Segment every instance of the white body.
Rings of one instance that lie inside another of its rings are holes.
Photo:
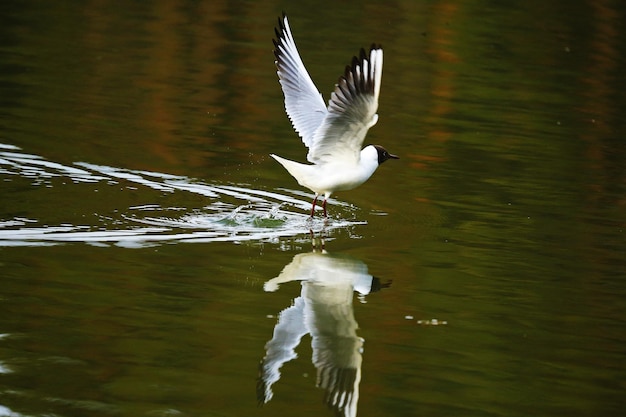
[[[324,195],[327,199],[332,192],[350,190],[355,188],[367,181],[379,166],[378,159],[378,151],[372,146],[368,146],[361,151],[359,160],[352,164],[347,164],[344,162],[330,162],[317,165],[315,164],[304,164],[289,160],[273,154],[271,156],[281,164],[297,181],[300,185],[309,189],[316,193],[316,195]]]

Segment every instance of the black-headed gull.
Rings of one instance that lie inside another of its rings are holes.
[[[318,197],[324,194],[323,209],[326,218],[326,201],[334,191],[354,189],[368,180],[380,164],[389,159],[399,159],[379,145],[369,145],[361,149],[367,132],[378,121],[377,108],[382,75],[383,53],[381,46],[372,44],[368,53],[362,48],[358,57],[354,57],[337,83],[327,106],[310,77],[298,53],[289,25],[287,17],[283,14],[275,31],[277,37],[274,41],[277,72],[285,98],[285,108],[294,128],[308,149],[307,160],[312,164],[303,164],[271,154],[300,184],[316,193],[310,210],[313,216]]]

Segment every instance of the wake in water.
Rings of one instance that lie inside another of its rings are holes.
[[[281,237],[306,235],[312,230],[330,232],[336,229],[349,229],[365,222],[355,220],[358,209],[348,204],[334,200],[329,201],[339,208],[341,218],[324,220],[319,218],[310,221],[308,213],[310,206],[309,196],[301,192],[281,188],[275,192],[249,188],[244,185],[208,184],[185,177],[154,172],[125,169],[79,162],[69,166],[47,160],[39,156],[25,153],[14,145],[0,144],[0,178],[6,182],[19,178],[30,180],[33,186],[53,187],[53,180],[63,180],[67,183],[92,183],[114,187],[125,185],[127,189],[136,190],[142,187],[166,193],[191,193],[203,196],[209,204],[201,208],[191,209],[183,207],[162,207],[156,204],[135,205],[120,210],[120,217],[110,225],[41,224],[40,220],[26,216],[14,216],[6,218],[0,213],[0,246],[30,246],[58,244],[64,242],[82,242],[97,245],[114,245],[132,247],[141,247],[175,241],[181,242],[244,241],[278,242]],[[106,224],[106,215],[99,215]]]

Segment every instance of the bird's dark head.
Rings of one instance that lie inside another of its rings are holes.
[[[382,146],[378,145],[370,145],[372,146],[377,150],[378,156],[378,163],[379,165],[389,159],[399,159],[398,155],[391,154],[384,148]]]

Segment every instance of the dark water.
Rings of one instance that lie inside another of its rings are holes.
[[[2,2],[0,15],[0,416],[399,416],[618,416],[626,407],[626,144],[625,140],[626,8],[618,1],[559,2],[302,2],[295,6],[249,2]],[[325,98],[352,54],[374,41],[384,45],[385,63],[378,122],[367,138],[402,157],[387,163],[361,188],[333,196],[329,221],[307,222],[311,196],[268,156],[270,152],[303,161],[305,151],[285,116],[272,53],[273,26],[283,8],[287,11],[303,60]]]

